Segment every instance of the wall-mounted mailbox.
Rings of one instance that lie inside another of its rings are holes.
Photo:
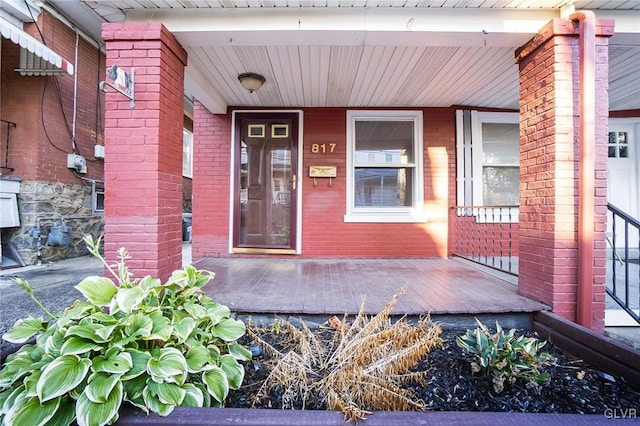
[[[315,165],[309,165],[309,177],[312,177],[314,179],[313,183],[314,187],[318,185],[317,178],[329,178],[329,185],[331,188],[333,178],[336,178],[337,174],[337,166]]]
[[[337,166],[312,165],[309,165],[309,177],[318,178],[337,178]]]

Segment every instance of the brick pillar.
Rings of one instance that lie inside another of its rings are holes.
[[[131,109],[128,98],[111,90],[105,96],[105,254],[108,261],[113,262],[117,248],[126,247],[131,257],[128,264],[135,277],[141,277],[148,274],[165,280],[173,270],[181,268],[182,148],[184,67],[187,61],[187,54],[168,30],[159,23],[124,23],[120,24],[103,24],[102,37],[106,42],[108,70],[115,64],[128,71],[135,67],[135,107]]]
[[[562,19],[553,19],[530,42],[516,51],[516,61],[520,66],[520,230],[519,293],[550,305],[554,313],[576,322],[578,270],[578,247],[579,123],[579,26]],[[597,331],[604,331],[605,276],[606,178],[608,123],[608,39],[613,33],[613,21],[598,21],[596,32],[596,83],[595,190],[593,195],[595,204],[593,298],[592,328]]]

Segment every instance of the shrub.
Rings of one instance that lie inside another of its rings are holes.
[[[547,353],[537,353],[546,343],[535,338],[515,335],[515,330],[511,329],[507,334],[496,320],[496,333],[492,333],[483,323],[476,319],[478,326],[475,330],[467,330],[465,335],[456,337],[456,344],[466,352],[474,356],[476,361],[471,362],[472,373],[481,372],[488,378],[492,380],[493,388],[496,393],[502,392],[506,384],[511,385],[519,379],[523,381],[528,385],[536,385],[546,383],[549,379],[549,373],[540,370],[543,366],[555,361],[554,357]]]
[[[201,293],[201,289],[214,275],[188,266],[173,273],[165,284],[149,276],[132,280],[125,264],[126,250],[120,249],[115,272],[99,253],[100,241],[86,236],[85,241],[90,252],[101,260],[116,279],[117,283],[106,277],[88,277],[75,286],[87,300],[75,303],[59,315],[52,315],[36,299],[28,283],[21,279],[16,280],[50,318],[22,318],[2,337],[9,342],[25,343],[37,334],[35,344],[26,344],[17,352],[9,356],[0,373],[0,420],[7,425],[71,424],[74,420],[80,425],[102,425],[116,422],[121,404],[125,401],[147,412],[154,412],[166,417],[177,406],[222,406],[230,388],[238,390],[244,377],[244,369],[237,361],[251,359],[249,350],[235,341],[245,334],[245,324],[230,317],[230,310]]]
[[[334,317],[330,322],[333,328],[326,331],[313,332],[302,322],[300,327],[296,327],[287,322],[278,322],[280,340],[291,342],[279,351],[260,336],[260,330],[249,326],[248,333],[276,360],[256,399],[276,389],[282,394],[283,408],[305,407],[307,401],[320,399],[328,409],[344,412],[345,421],[361,420],[372,410],[395,410],[422,409],[425,403],[415,399],[408,389],[401,388],[404,383],[421,382],[426,378],[427,371],[411,371],[418,361],[441,344],[440,335],[441,329],[426,316],[413,325],[404,318],[392,323],[389,316],[399,294],[397,293],[380,313],[370,319],[364,313],[364,300],[358,315],[351,325]],[[268,329],[264,333],[274,332]]]

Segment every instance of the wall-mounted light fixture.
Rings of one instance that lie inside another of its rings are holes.
[[[243,87],[251,93],[257,90],[263,85],[265,81],[265,77],[259,74],[250,72],[248,73],[243,73],[238,75],[238,79]]]

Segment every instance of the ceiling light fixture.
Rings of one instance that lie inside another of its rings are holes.
[[[248,73],[243,73],[238,75],[238,79],[243,87],[251,93],[257,90],[263,85],[265,81],[265,77],[256,73],[250,72]]]

